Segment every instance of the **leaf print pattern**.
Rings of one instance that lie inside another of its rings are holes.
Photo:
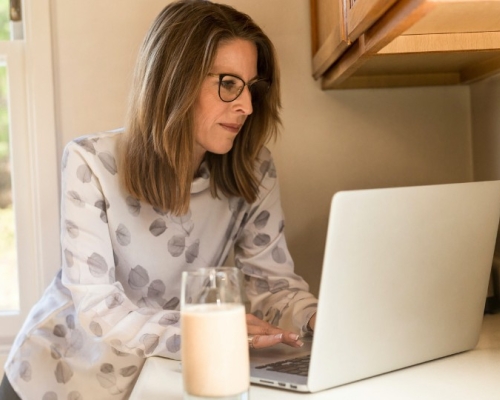
[[[253,244],[260,247],[266,246],[270,241],[271,239],[269,235],[261,233],[258,233],[253,240]]]
[[[164,326],[176,325],[180,320],[180,314],[178,313],[169,313],[162,316],[162,318],[158,321],[159,325]]]
[[[133,375],[138,371],[138,367],[134,365],[126,367],[120,369],[119,374],[124,377],[129,377]]]
[[[80,207],[84,207],[85,205],[80,196],[77,192],[73,191],[69,191],[68,193],[68,197],[76,206]]]
[[[115,294],[108,295],[105,300],[107,305],[108,309],[112,309],[117,307],[121,305],[124,301],[124,295],[121,293],[113,293]]]
[[[286,262],[286,254],[284,250],[278,246],[276,246],[272,251],[272,257],[275,262],[279,264],[282,264]]]
[[[186,214],[181,216],[171,215],[170,218],[172,222],[178,225],[179,225],[180,228],[188,237],[194,228],[194,223],[191,219],[192,215],[191,211],[189,210]]]
[[[51,357],[56,360],[58,360],[62,358],[62,351],[58,345],[53,345],[55,344],[51,345]]]
[[[119,225],[116,231],[116,237],[119,244],[123,246],[127,246],[131,241],[131,236],[129,231],[123,224],[119,224]]]
[[[74,140],[78,145],[82,147],[87,151],[93,154],[94,156],[96,153],[96,151],[94,145],[89,139],[85,138],[78,138]]]
[[[270,309],[267,314],[266,312],[267,320],[268,318],[270,324],[273,325],[278,326],[280,321],[282,317],[282,315],[281,311],[275,308],[270,308]],[[270,314],[272,316],[269,318]]]
[[[54,327],[53,332],[54,335],[60,337],[65,337],[67,333],[66,327],[63,325],[59,324]]]
[[[267,160],[263,162],[262,163],[260,167],[260,171],[264,176],[266,173],[268,174],[270,178],[276,178],[277,176],[277,174],[275,166],[273,162],[268,160]]]
[[[177,352],[180,350],[181,346],[181,339],[180,335],[174,334],[174,335],[168,338],[166,342],[166,346],[169,351],[173,353]]]
[[[90,182],[92,177],[92,173],[90,168],[87,164],[82,164],[77,168],[77,172],[76,173],[77,177],[82,183],[86,183]]]
[[[96,376],[99,383],[102,387],[108,389],[116,385],[116,378],[113,374],[99,373]]]
[[[28,382],[31,380],[32,374],[32,369],[30,363],[27,361],[22,361],[20,365],[19,371],[19,375],[24,381]]]
[[[106,223],[108,222],[107,215],[107,208],[108,210],[110,205],[106,199],[102,200],[99,200],[95,202],[94,206],[102,210],[101,211],[100,217],[102,221]]]
[[[102,328],[98,322],[92,321],[89,326],[90,331],[96,336],[99,337],[101,337],[103,333],[102,330]]]
[[[107,273],[108,269],[107,263],[106,262],[104,258],[100,255],[96,253],[93,253],[87,260],[87,264],[89,268],[89,270],[92,276],[97,277],[101,277]]]
[[[165,216],[169,213],[165,211],[164,211],[159,208],[155,207],[153,207],[153,210],[158,214],[162,216]]]
[[[72,357],[76,355],[83,347],[83,337],[80,331],[78,330],[72,330],[71,332],[70,330],[69,338],[67,338],[67,344],[68,346],[64,354],[65,357]]]
[[[197,257],[198,257],[199,251],[199,240],[197,240],[189,246],[185,254],[187,264],[188,263],[192,264]]]
[[[285,227],[285,221],[283,220],[281,220],[279,224],[279,233],[282,233]]]
[[[131,197],[133,196],[129,196],[126,198],[126,202],[128,210],[132,215],[137,216],[139,215],[141,209],[141,205],[138,199]]]
[[[288,280],[284,279],[280,279],[275,282],[270,290],[271,293],[276,293],[278,292],[289,288],[289,284]]]
[[[66,231],[67,231],[69,236],[74,239],[74,238],[78,237],[79,233],[79,229],[76,224],[73,221],[67,220],[65,222]]]
[[[255,227],[260,230],[261,229],[262,229],[266,226],[270,216],[270,214],[269,212],[264,210],[257,216],[254,222]]]
[[[163,298],[161,297],[165,294],[166,288],[166,287],[163,281],[159,280],[156,280],[152,281],[148,288],[148,297],[153,298]]]
[[[56,379],[58,383],[67,383],[72,378],[73,374],[73,372],[71,368],[65,361],[61,360],[57,362],[56,369],[55,371],[54,371]]]
[[[257,279],[255,283],[255,288],[257,292],[257,293],[262,294],[270,291],[269,284],[266,280],[262,279]]]
[[[144,267],[138,265],[134,268],[132,268],[129,274],[129,278],[128,280],[129,286],[133,289],[137,290],[143,287],[147,284],[149,283],[149,275],[147,271]]]
[[[159,343],[159,336],[155,334],[145,334],[141,337],[140,342],[144,344],[145,348],[144,351],[146,355],[148,355],[152,354],[158,345]]]
[[[77,391],[73,391],[68,394],[68,400],[83,400],[83,396],[78,392]]]
[[[114,372],[114,368],[112,364],[106,363],[105,363],[101,365],[100,370],[101,372],[105,374],[112,373]]]
[[[117,172],[116,162],[115,159],[110,153],[106,152],[102,152],[98,154],[99,161],[100,160],[107,171],[113,175],[115,175]]]
[[[55,392],[51,391],[47,392],[43,395],[42,400],[58,400],[57,394]]]
[[[66,266],[70,268],[73,267],[74,263],[73,254],[72,252],[66,249],[64,251],[64,255],[66,263]]]
[[[75,320],[74,315],[71,314],[66,316],[66,323],[69,329],[75,329]]]
[[[178,305],[179,305],[180,301],[178,297],[172,297],[168,302],[163,305],[163,309],[166,310],[173,310],[177,309]]]
[[[178,257],[184,252],[185,246],[185,236],[175,235],[169,240],[168,245],[168,250],[170,254],[174,257]]]
[[[166,224],[164,220],[160,218],[158,218],[150,225],[149,230],[152,234],[153,236],[157,237],[159,236],[167,230],[167,228]]]

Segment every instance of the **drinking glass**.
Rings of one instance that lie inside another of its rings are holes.
[[[214,267],[182,272],[181,300],[182,370],[184,389],[184,400],[247,400],[249,387],[249,355],[245,311],[241,289],[240,271],[234,267]]]

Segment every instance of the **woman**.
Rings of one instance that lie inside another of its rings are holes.
[[[302,344],[298,336],[313,330],[316,299],[309,293],[307,284],[293,272],[293,264],[285,243],[278,185],[273,161],[264,144],[276,134],[279,123],[279,76],[272,44],[258,26],[247,16],[230,7],[199,0],[172,2],[155,20],[145,39],[138,59],[127,119],[123,131],[106,132],[77,139],[66,146],[62,164],[62,270],[33,309],[15,342],[6,364],[2,391],[14,389],[21,398],[82,399],[127,398],[146,357],[155,355],[179,359],[180,353],[179,304],[181,271],[223,263],[234,246],[235,263],[245,275],[245,289],[251,306],[247,323],[252,347],[265,347],[281,342],[297,347]]]

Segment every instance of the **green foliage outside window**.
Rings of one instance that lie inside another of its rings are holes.
[[[11,183],[9,163],[9,132],[8,109],[8,102],[7,69],[4,63],[0,63],[0,209],[6,208],[11,206]],[[9,12],[9,0],[0,0],[0,40],[5,41],[10,39]]]
[[[0,270],[2,279],[0,279],[0,312],[6,310],[15,310],[19,309],[19,301],[17,269],[17,256],[15,248],[15,240],[14,217],[11,192],[11,185],[9,139],[8,98],[7,73],[7,68],[4,61],[0,60]],[[0,0],[0,41],[10,41],[9,0]]]

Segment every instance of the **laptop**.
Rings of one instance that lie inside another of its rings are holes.
[[[251,382],[296,391],[315,392],[473,349],[479,339],[500,216],[500,181],[466,183],[337,192],[332,198],[318,301],[316,327],[313,340],[299,350],[281,344],[272,348],[251,351]],[[279,371],[292,364],[288,359],[299,358],[309,357],[309,364],[304,367],[296,367],[293,373]]]

